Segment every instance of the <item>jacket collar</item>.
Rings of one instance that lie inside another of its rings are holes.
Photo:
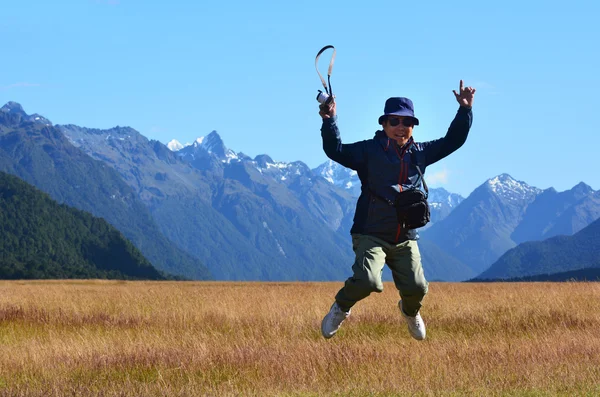
[[[391,149],[395,149],[393,145],[397,145],[396,142],[388,137],[383,130],[376,131],[374,139],[378,141],[386,152]],[[414,140],[412,136],[402,147],[398,147],[398,152],[403,156],[410,147],[414,144]]]

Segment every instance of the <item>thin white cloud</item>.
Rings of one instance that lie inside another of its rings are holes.
[[[445,169],[432,174],[427,174],[425,177],[426,182],[432,185],[444,185],[448,183],[448,178],[449,174],[448,170]]]
[[[465,80],[465,84],[469,86],[471,86],[481,92],[485,92],[488,94],[494,95],[498,94],[498,92],[497,87],[490,83],[485,81],[479,80],[479,82],[478,80],[471,82],[467,83]]]
[[[495,89],[496,87],[490,83],[487,83],[489,82],[479,80],[478,82],[477,80],[467,84],[467,82],[464,83],[468,85],[476,88],[487,89]]]
[[[6,90],[14,88],[24,88],[39,87],[42,85],[37,83],[20,82],[16,83],[5,86],[0,87],[0,90]]]

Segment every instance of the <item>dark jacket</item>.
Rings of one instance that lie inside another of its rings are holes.
[[[321,129],[324,151],[329,158],[346,167],[357,171],[361,184],[361,193],[358,199],[351,233],[366,234],[380,238],[390,243],[397,243],[410,239],[418,239],[417,230],[403,229],[397,220],[396,211],[392,204],[397,194],[404,189],[420,184],[418,171],[414,165],[418,163],[423,173],[428,165],[435,163],[461,147],[465,142],[472,123],[472,112],[470,108],[460,107],[445,136],[436,140],[425,142],[414,142],[412,138],[402,147],[398,146],[395,141],[388,138],[383,130],[379,130],[372,139],[342,145],[336,117],[324,119]]]

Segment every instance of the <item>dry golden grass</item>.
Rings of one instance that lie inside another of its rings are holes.
[[[387,283],[383,294],[375,294],[358,304],[336,337],[327,341],[320,336],[320,323],[341,283],[234,283],[71,281],[36,281],[28,282],[0,282],[0,395],[13,396],[29,395],[38,396],[95,395],[105,396],[296,395],[456,395],[600,395],[600,283],[458,284],[432,283],[422,313],[428,327],[428,338],[421,343],[410,338],[396,306],[398,295],[392,284]]]

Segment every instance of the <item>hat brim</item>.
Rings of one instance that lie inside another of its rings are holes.
[[[408,117],[412,118],[414,121],[414,125],[419,125],[419,119],[410,114],[406,114],[406,112],[396,112],[394,113],[387,113],[381,116],[380,117],[378,121],[379,124],[382,125],[387,117],[391,115]]]

